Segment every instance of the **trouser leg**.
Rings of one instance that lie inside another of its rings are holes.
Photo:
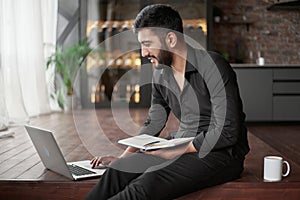
[[[129,182],[140,175],[139,173],[129,173],[120,171],[112,168],[108,168],[106,172],[103,175],[100,180],[93,188],[86,198],[86,200],[103,200],[107,199],[113,195],[118,193],[118,192],[123,190],[125,186],[129,184]]]
[[[91,192],[87,198],[88,199],[113,199],[132,200],[153,199],[157,200],[162,199],[172,199],[203,188],[219,184],[238,178],[243,169],[243,160],[235,160],[230,157],[227,152],[212,152],[203,158],[199,158],[197,153],[186,154],[175,160],[169,162],[166,166],[166,162],[162,162],[163,160],[156,157],[150,157],[150,159],[142,153],[131,157],[119,160],[113,165],[115,168],[108,169],[107,171],[100,181]],[[134,169],[134,171],[139,173],[128,172],[129,169]],[[145,174],[141,172],[146,171]],[[119,170],[123,168],[124,170]]]
[[[101,200],[107,199],[112,196],[123,190],[130,182],[132,180],[138,177],[150,167],[152,166],[159,165],[167,160],[161,158],[150,155],[146,155],[138,153],[123,159],[118,160],[111,165],[102,176],[100,180],[94,187],[91,191],[86,198],[86,200],[90,200],[94,199]]]
[[[240,174],[243,169],[243,160],[233,160],[227,153],[221,152],[214,152],[200,159],[197,154],[186,154],[168,165],[161,168],[157,166],[149,168],[147,171],[131,181],[123,190],[117,193],[109,199],[114,200],[120,199],[125,200],[137,200],[148,199],[146,200],[172,199],[179,197],[185,194],[193,192],[203,188],[212,186],[239,178]]]

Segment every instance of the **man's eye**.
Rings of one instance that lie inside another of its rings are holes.
[[[151,45],[151,43],[147,42],[142,43],[142,46],[145,47],[150,47]]]

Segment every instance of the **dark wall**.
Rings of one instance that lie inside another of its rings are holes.
[[[214,0],[215,11],[214,15],[218,14],[222,15],[220,22],[213,25],[213,37],[212,41],[213,45],[212,49],[220,52],[225,55],[229,55],[230,62],[239,62],[250,63],[250,51],[252,51],[255,60],[259,51],[265,59],[266,64],[291,64],[300,63],[300,8],[295,10],[281,9],[278,11],[270,11],[266,9],[272,4],[272,1],[264,0]],[[249,22],[248,29],[246,24],[242,24],[239,22]]]

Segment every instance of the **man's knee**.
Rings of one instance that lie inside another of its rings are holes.
[[[132,155],[125,158],[122,158],[117,160],[113,163],[112,163],[110,167],[119,171],[121,171],[131,173],[143,173],[150,167],[154,166],[159,165],[165,162],[165,160],[159,157],[156,157],[156,156],[139,153],[136,153]]]
[[[122,199],[127,200],[143,200],[156,199],[151,197],[151,192],[147,185],[144,184],[143,181],[138,181],[134,180],[129,184],[121,191],[114,196],[108,199],[111,200],[118,200]]]
[[[137,192],[141,194],[144,198],[141,199],[153,200],[164,199],[165,192],[164,187],[164,185],[166,185],[159,174],[160,173],[152,172],[146,172],[132,182],[130,182],[132,183],[128,186],[133,189]]]

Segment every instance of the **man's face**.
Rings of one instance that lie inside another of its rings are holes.
[[[153,63],[155,67],[159,67],[159,64],[170,66],[172,63],[173,58],[173,54],[169,51],[168,50],[164,40],[162,42],[160,38],[161,37],[158,37],[156,33],[151,30],[147,28],[144,28],[138,31],[138,39],[141,45],[142,52],[142,56],[144,57],[148,57],[148,58],[152,64]]]

